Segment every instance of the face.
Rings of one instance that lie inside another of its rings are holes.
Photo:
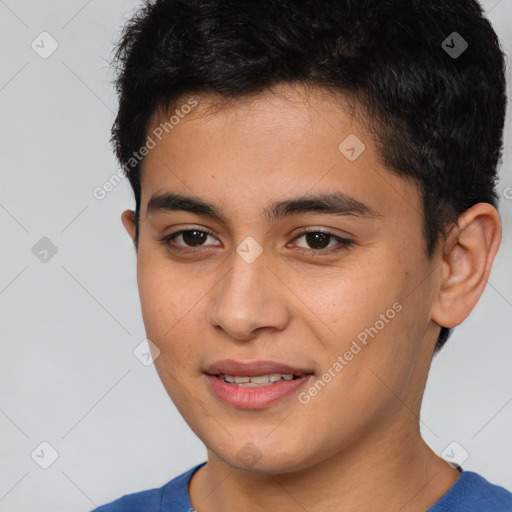
[[[344,107],[343,98],[317,89],[307,98],[301,90],[285,86],[243,103],[234,103],[220,111],[204,113],[209,97],[194,97],[198,104],[159,140],[144,160],[138,250],[138,282],[146,333],[155,346],[155,366],[168,394],[188,424],[216,458],[236,467],[285,473],[306,468],[380,434],[416,427],[417,419],[410,411],[418,410],[438,330],[429,313],[438,281],[435,259],[426,259],[420,196],[416,186],[383,168],[373,140]],[[155,116],[148,133],[168,118]],[[133,235],[133,226],[126,211],[122,219]],[[178,200],[180,195],[196,201]]]

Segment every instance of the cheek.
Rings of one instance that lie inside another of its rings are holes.
[[[172,280],[156,266],[149,265],[141,266],[140,264],[138,272],[138,284],[142,313],[148,337],[152,336],[161,341],[165,333],[170,330],[180,317],[180,306],[176,298],[176,292],[172,285]]]
[[[321,281],[310,282],[308,287],[310,292],[305,295],[305,301],[324,323],[329,326],[326,340],[337,355],[341,351],[348,350],[351,341],[378,321],[379,332],[383,330],[381,315],[386,315],[387,310],[391,310],[384,320],[395,316],[396,311],[392,310],[393,304],[398,301],[403,294],[404,283],[395,275],[396,271],[386,266],[384,261],[380,259],[380,264],[350,266],[350,272],[342,272],[337,276],[329,276]]]
[[[198,315],[200,311],[201,303],[196,297],[192,280],[188,277],[179,276],[166,265],[141,259],[142,264],[138,270],[138,283],[143,320],[147,337],[159,348],[159,354],[154,362],[155,368],[169,396],[181,414],[185,414],[190,406],[187,402],[190,398],[191,389],[184,390],[191,385],[190,378],[197,373],[199,347],[195,344],[201,342],[197,335]],[[186,279],[187,285],[182,285]]]
[[[137,273],[137,278],[143,319],[147,336],[161,350],[162,359],[174,360],[179,352],[186,352],[187,348],[191,349],[188,340],[193,339],[189,333],[197,322],[196,316],[201,307],[200,297],[204,295],[201,288],[190,276],[181,274],[172,269],[169,264],[151,260],[139,254]],[[183,360],[183,355],[179,357]]]
[[[411,294],[414,284],[409,277],[411,273],[390,258],[379,258],[379,264],[362,265],[360,269],[351,268],[350,276],[346,275],[316,288],[315,294],[309,296],[310,304],[316,303],[322,305],[317,311],[324,324],[329,326],[329,330],[322,328],[322,324],[318,324],[326,334],[322,337],[322,349],[326,352],[325,369],[343,377],[335,379],[337,383],[332,388],[340,387],[371,402],[378,375],[391,385],[400,389],[402,383],[409,378],[413,359],[421,344],[428,310],[428,299],[419,287]],[[341,355],[341,364],[332,367]]]

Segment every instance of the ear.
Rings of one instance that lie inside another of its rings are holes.
[[[136,225],[135,212],[132,210],[126,210],[122,213],[121,218],[122,222],[127,232],[130,237],[135,243],[136,231]]]
[[[477,303],[486,286],[493,262],[501,241],[501,224],[498,212],[493,206],[487,203],[478,203],[466,211],[458,218],[457,223],[448,234],[442,245],[442,264],[440,286],[431,309],[432,320],[443,327],[453,327],[463,322]]]

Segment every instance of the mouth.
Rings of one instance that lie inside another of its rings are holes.
[[[285,380],[292,380],[293,377],[301,377],[307,374],[313,373],[313,371],[307,368],[291,366],[291,365],[274,361],[261,360],[241,361],[230,359],[226,359],[209,364],[204,368],[204,372],[210,375],[220,376],[247,377],[267,377],[280,375],[279,377],[285,376]]]
[[[232,360],[222,360],[207,366],[204,371],[205,375],[209,384],[209,388],[215,397],[224,403],[242,409],[259,409],[266,408],[297,391],[313,377],[314,372],[308,369],[270,361],[249,361],[245,362]]]

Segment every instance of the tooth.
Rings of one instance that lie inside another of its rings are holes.
[[[255,387],[255,386],[272,384],[279,381],[284,380],[293,380],[294,376],[293,374],[283,374],[273,373],[273,374],[248,377],[249,376],[236,376],[225,374],[219,374],[220,378],[229,383],[233,383],[250,387]]]
[[[269,382],[269,376],[267,375],[264,375],[260,376],[252,376],[249,381],[253,383],[264,384]]]

